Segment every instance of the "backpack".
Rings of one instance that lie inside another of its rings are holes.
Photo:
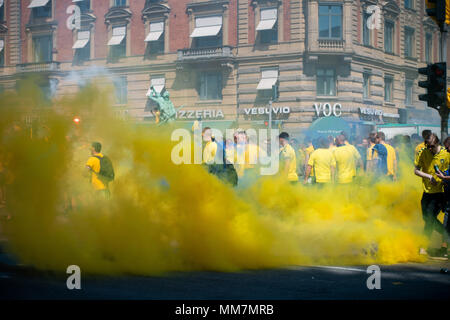
[[[107,183],[108,183],[114,180],[115,176],[114,169],[111,160],[106,156],[101,157],[97,156],[94,156],[99,159],[100,163],[100,168],[99,175],[101,179]]]

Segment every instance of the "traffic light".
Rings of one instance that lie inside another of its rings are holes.
[[[444,24],[447,22],[447,4],[450,6],[449,0],[425,0],[426,6],[427,7],[426,11],[427,15],[431,17],[438,25],[442,32]]]
[[[446,67],[446,63],[440,62],[441,63],[430,64],[423,68],[418,69],[419,74],[427,76],[427,81],[419,81],[419,87],[426,88],[428,93],[419,95],[419,100],[427,102],[428,107],[431,107],[437,109],[438,106],[447,106],[447,95],[446,80],[447,76]]]

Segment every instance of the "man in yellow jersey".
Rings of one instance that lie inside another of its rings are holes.
[[[310,137],[306,137],[305,139],[305,143],[307,146],[305,149],[305,158],[304,165],[305,163],[304,171],[306,174],[306,172],[308,165],[309,158],[312,153],[314,150],[315,149],[312,143],[312,139]],[[308,181],[308,183],[312,183],[312,180],[313,182],[315,174],[314,169],[313,167],[310,173],[310,177]]]
[[[214,140],[214,137],[212,136],[212,132],[210,127],[205,127],[202,131],[202,137],[205,144],[203,151],[203,163],[207,165],[211,165],[215,163],[215,159],[217,150],[217,144]]]
[[[364,171],[364,164],[363,166],[361,155],[356,147],[348,141],[347,134],[344,132],[346,131],[342,131],[340,135],[341,140],[343,140],[345,145],[349,147],[348,149],[350,150],[355,160],[356,165],[353,171],[353,175],[356,176],[357,174],[356,168],[358,167],[361,168],[362,171]]]
[[[425,141],[426,148],[420,154],[418,158],[415,162],[415,174],[422,178],[423,194],[421,201],[423,219],[425,223],[424,230],[425,234],[429,239],[434,229],[443,235],[445,234],[445,230],[444,225],[440,223],[437,217],[440,211],[444,209],[445,200],[444,185],[443,181],[437,175],[436,168],[441,172],[446,171],[450,165],[450,155],[446,149],[440,145],[438,137],[433,132]],[[427,254],[427,251],[423,248],[420,249],[420,254]],[[441,246],[446,248],[446,243]]]
[[[280,170],[282,176],[286,178],[290,183],[295,184],[298,182],[297,168],[297,164],[295,150],[290,146],[289,141],[289,134],[285,132],[281,132],[279,136],[279,142],[281,147],[280,152],[280,163],[281,161]]]
[[[336,161],[332,153],[329,148],[328,142],[326,138],[323,137],[318,140],[319,149],[314,150],[309,159],[305,175],[304,184],[306,184],[308,180],[311,171],[314,167],[316,183],[321,186],[325,184],[331,183],[334,179],[335,170],[336,166]]]
[[[91,156],[86,163],[86,167],[91,174],[91,183],[96,195],[108,199],[110,195],[108,183],[100,174],[101,166],[101,160],[99,160],[105,156],[101,152],[102,147],[101,143],[97,142],[93,142],[91,146]]]
[[[385,142],[385,136],[384,132],[378,132],[377,135],[377,144],[381,144],[385,146],[387,150],[387,176],[390,180],[395,181],[397,180],[397,158],[395,149],[390,145]]]
[[[425,143],[425,139],[426,141],[432,133],[431,130],[423,130],[422,133],[423,142],[417,145],[415,149],[415,154],[414,159],[416,162],[421,152],[425,149],[426,149]]]
[[[351,183],[356,175],[356,169],[358,165],[363,171],[362,165],[362,161],[358,151],[355,151],[351,144],[345,145],[345,138],[342,134],[336,137],[336,143],[337,147],[332,151],[336,161],[337,178],[338,184],[346,184]]]

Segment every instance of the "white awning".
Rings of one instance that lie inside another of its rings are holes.
[[[4,41],[2,40],[0,40],[0,53],[3,49],[4,47]]]
[[[269,69],[267,70],[263,70],[262,73],[262,77],[258,85],[257,90],[267,90],[272,89],[273,86],[277,83],[278,79],[278,70],[276,69]]]
[[[75,49],[77,49],[84,48],[89,41],[90,39],[90,31],[80,31],[77,36],[77,40],[74,44],[72,48]]]
[[[33,8],[42,7],[46,5],[50,1],[48,0],[32,0],[29,6],[27,7],[29,8]]]
[[[277,20],[277,11],[276,7],[271,9],[261,9],[261,13],[260,17],[261,17],[260,21],[256,29],[257,31],[268,30],[272,30]]]
[[[217,36],[217,35],[220,31],[222,27],[222,16],[211,16],[209,17],[200,17],[195,19],[195,28],[191,35],[189,36],[192,38],[198,37]]]
[[[150,23],[150,31],[146,38],[145,39],[146,42],[159,40],[164,31],[164,22],[153,22],[155,23]]]
[[[4,3],[4,0],[0,0],[0,7],[2,7]]]
[[[115,45],[119,45],[123,40],[125,38],[126,32],[126,27],[124,26],[120,27],[113,27],[112,34],[112,36],[108,43],[109,46]]]
[[[156,92],[161,93],[165,86],[165,78],[163,77],[156,77],[151,79],[151,84],[154,88]]]
[[[72,0],[72,2],[81,2],[85,0],[83,0]]]

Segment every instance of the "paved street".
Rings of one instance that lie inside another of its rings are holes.
[[[232,273],[210,272],[187,272],[175,273],[161,277],[126,276],[114,277],[82,275],[81,283],[82,289],[70,291],[66,287],[66,275],[38,272],[32,269],[16,266],[4,254],[0,258],[0,299],[353,299],[450,299],[450,275],[439,273],[442,267],[450,268],[450,262],[432,261],[425,264],[406,264],[387,266],[381,266],[381,290],[367,290],[366,281],[369,276],[366,272],[366,266],[340,267],[302,267],[298,266],[272,270],[257,270]]]

